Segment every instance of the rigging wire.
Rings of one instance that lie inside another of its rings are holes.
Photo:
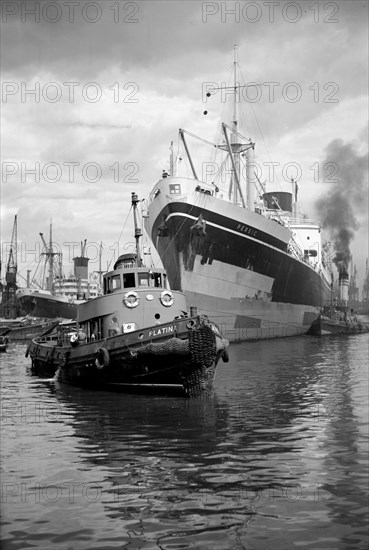
[[[131,205],[128,213],[126,218],[122,229],[118,239],[118,251],[119,249],[119,244],[126,226],[126,225],[132,209],[132,205]],[[114,252],[113,250],[112,256],[107,266],[107,271],[109,271],[110,267],[111,264],[114,259]]]
[[[250,107],[257,127],[262,141],[264,145],[269,161],[272,162],[272,160],[269,148],[266,139],[262,130],[252,102],[251,101]],[[261,86],[264,84],[259,81],[256,77],[247,71],[246,70],[246,74],[249,74],[253,78],[255,83]],[[283,189],[282,188],[277,171],[274,174],[276,178],[278,185],[279,190]],[[242,81],[245,82],[245,77],[240,67],[239,72],[242,78]],[[244,122],[246,118],[243,112],[241,112],[241,117]],[[245,122],[245,129],[247,126]]]
[[[211,161],[215,163],[218,156],[224,154],[223,150],[217,145],[188,132],[185,133],[200,140],[207,144],[212,145]],[[251,102],[250,107],[261,138],[265,148],[269,160],[272,161],[270,151],[264,135],[261,129],[254,107]],[[238,62],[237,61],[238,74],[240,74],[243,85],[239,85],[239,87],[247,88],[248,87],[252,87],[256,84],[263,86],[262,82],[252,74],[247,72],[253,80],[253,84],[246,84],[244,76]],[[219,181],[222,178],[223,170],[226,170],[228,156],[221,162],[217,171],[214,175],[214,183]],[[186,220],[183,220],[179,225],[177,230],[163,252],[163,255],[165,255],[169,247],[182,228]],[[221,125],[218,123],[214,140],[215,144],[219,143],[221,134]],[[225,100],[222,110],[221,116],[224,121],[225,115],[225,111],[230,109]],[[231,80],[234,68],[232,62],[232,67],[227,73],[227,81],[230,82]],[[244,124],[244,128],[247,129],[246,118],[243,112],[241,110],[241,119]],[[234,86],[220,86],[217,91],[224,89],[229,90],[234,89]],[[200,197],[197,197],[190,210],[190,214],[193,208],[195,207]],[[278,174],[275,173],[279,188],[281,188],[281,186]],[[242,135],[236,131],[235,134],[244,139]],[[238,100],[240,100],[240,96],[238,94]],[[251,141],[251,138],[245,138],[248,139]]]

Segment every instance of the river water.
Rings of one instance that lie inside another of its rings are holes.
[[[231,345],[229,364],[220,363],[217,371],[214,397],[205,399],[168,398],[91,392],[32,377],[27,370],[30,361],[24,357],[25,345],[12,345],[1,358],[2,412],[1,540],[3,549],[77,550],[82,549],[207,549],[211,550],[270,549],[366,549],[368,544],[368,334],[338,338],[299,337]]]

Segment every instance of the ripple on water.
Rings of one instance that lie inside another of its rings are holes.
[[[293,338],[278,341],[248,343],[232,346],[230,363],[219,365],[214,398],[192,400],[89,392],[32,377],[26,370],[25,348],[13,346],[1,366],[2,399],[2,474],[3,490],[2,539],[4,547],[66,550],[124,548],[130,549],[227,548],[280,549],[291,548],[343,550],[366,547],[367,533],[368,371],[366,367],[368,343],[366,335],[343,339]]]

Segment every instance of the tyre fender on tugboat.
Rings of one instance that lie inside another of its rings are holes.
[[[105,367],[108,367],[110,363],[110,356],[108,350],[105,348],[99,348],[96,353],[95,360],[95,364],[98,369],[101,369]]]

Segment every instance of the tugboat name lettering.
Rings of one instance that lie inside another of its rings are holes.
[[[157,329],[150,330],[149,333],[149,337],[156,336],[158,336],[174,332],[174,326],[170,326],[166,327],[162,327]]]
[[[243,233],[253,236],[256,236],[258,231],[255,229],[245,225],[239,224],[238,223],[237,230],[242,232]]]

